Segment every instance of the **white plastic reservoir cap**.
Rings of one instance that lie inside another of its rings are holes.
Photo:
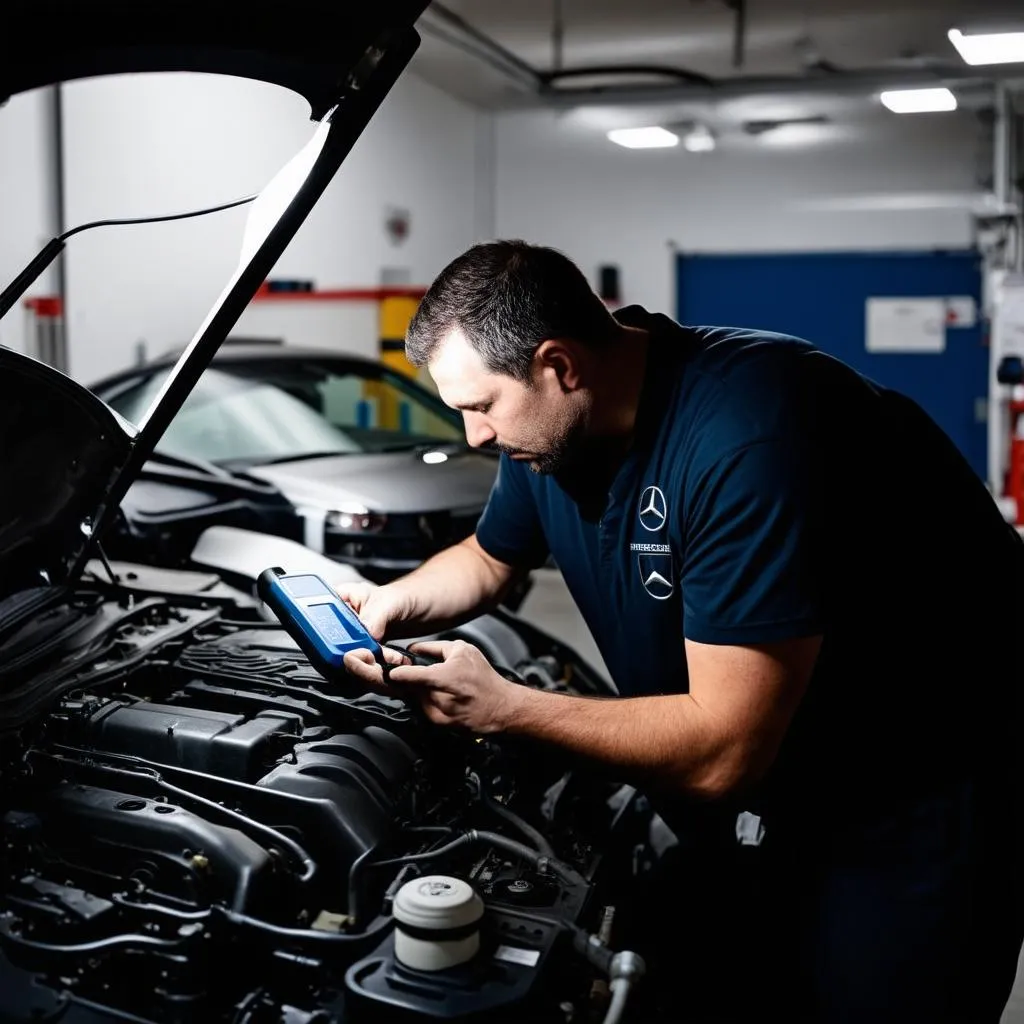
[[[479,950],[479,923],[485,907],[481,898],[467,882],[450,876],[430,875],[413,879],[400,888],[394,900],[393,913],[396,922],[395,939],[395,955],[400,962],[410,968],[427,971],[443,970],[470,961]]]

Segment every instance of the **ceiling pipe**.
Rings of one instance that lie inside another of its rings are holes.
[[[733,67],[738,68],[742,67],[745,57],[745,51],[747,20],[747,13],[746,0],[727,0],[727,4],[733,11],[735,15],[733,49]]]
[[[763,95],[797,94],[812,95],[849,95],[866,94],[887,89],[949,86],[988,88],[992,82],[1024,78],[1022,68],[1005,65],[994,65],[981,72],[975,67],[885,68],[850,69],[824,75],[762,76],[741,76],[717,79],[707,83],[592,87],[578,89],[542,87],[540,98],[545,106],[557,109],[569,109],[594,105],[613,106],[653,105],[678,102],[709,102]]]
[[[552,35],[552,69],[557,72],[563,70],[565,24],[563,6],[563,0],[554,0]]]
[[[994,82],[1024,80],[1024,68],[1011,64],[985,66],[924,64],[888,66],[859,69],[836,69],[803,75],[775,76],[738,76],[715,79],[681,68],[658,65],[601,65],[540,71],[435,0],[417,23],[420,28],[484,62],[524,88],[522,95],[505,97],[501,109],[535,109],[539,106],[560,110],[597,106],[627,106],[716,101],[763,95],[864,95],[888,89],[932,87],[990,88]],[[557,84],[574,78],[659,76],[666,79],[665,84],[564,87]],[[726,0],[738,14],[734,59],[744,46],[745,10],[740,20],[743,0]],[[561,44],[557,45],[557,61],[561,61]]]

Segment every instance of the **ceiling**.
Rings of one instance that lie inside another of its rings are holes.
[[[733,95],[769,94],[771,83],[753,83],[753,77],[806,76],[809,94],[871,93],[862,83],[847,84],[843,73],[868,69],[902,75],[930,75],[949,68],[962,75],[967,69],[945,34],[952,27],[976,31],[1024,28],[1023,0],[746,0],[741,64],[735,64],[736,0],[443,0],[443,8],[433,4],[421,21],[423,44],[415,62],[418,74],[451,94],[484,109],[501,110],[544,105],[528,73],[510,66],[516,60],[542,72],[594,65],[664,65],[733,84]],[[482,51],[485,46],[444,15],[450,11],[512,55],[503,73],[465,50]],[[615,78],[614,85],[673,85],[664,98],[679,102],[677,114],[685,117],[687,83],[665,78]],[[563,29],[560,58],[554,42],[553,27],[559,7]],[[715,102],[705,86],[699,99]],[[966,98],[971,90],[966,83],[961,90]],[[657,92],[644,99],[659,102]],[[573,86],[591,83],[572,79]],[[992,69],[974,69],[984,75]]]

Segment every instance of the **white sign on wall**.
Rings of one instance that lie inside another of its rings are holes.
[[[943,298],[913,298],[869,297],[866,302],[866,347],[868,352],[941,353],[946,349],[947,301]]]

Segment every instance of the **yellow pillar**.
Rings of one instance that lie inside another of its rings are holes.
[[[403,295],[386,295],[379,301],[379,316],[380,356],[382,362],[395,371],[416,379],[418,370],[406,359],[404,348],[405,335],[409,324],[419,305],[419,298]],[[378,404],[378,422],[381,427],[387,429],[398,429],[401,423],[398,398],[392,389],[374,389]]]

